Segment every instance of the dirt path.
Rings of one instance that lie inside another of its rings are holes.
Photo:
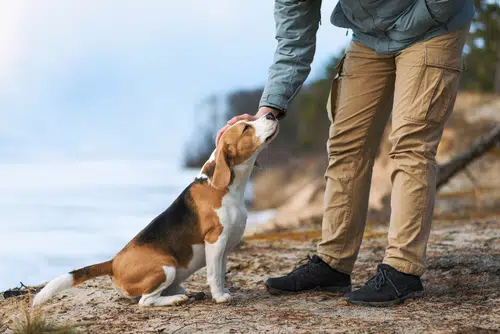
[[[309,333],[500,333],[500,216],[470,220],[435,221],[428,252],[428,270],[423,277],[426,294],[422,299],[389,309],[378,309],[347,306],[341,298],[318,292],[311,292],[293,296],[270,296],[265,290],[262,283],[267,277],[286,273],[303,257],[314,251],[319,235],[318,231],[268,235],[249,239],[230,257],[228,279],[232,283],[229,287],[236,298],[231,305],[218,305],[206,298],[187,305],[177,307],[141,308],[119,297],[111,287],[109,279],[96,279],[56,297],[43,307],[49,318],[58,322],[77,324],[76,331],[90,333]],[[366,233],[353,278],[354,285],[358,286],[371,276],[384,253],[386,227],[371,227]],[[27,298],[17,297],[0,301],[0,319],[9,327]],[[203,291],[208,294],[203,270],[185,285],[192,293]]]

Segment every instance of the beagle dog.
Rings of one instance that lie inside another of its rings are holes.
[[[110,276],[116,289],[126,297],[139,299],[139,305],[148,306],[178,305],[188,301],[188,296],[180,284],[198,270],[207,266],[207,280],[213,300],[220,304],[231,301],[232,297],[224,285],[228,252],[238,244],[243,235],[246,223],[247,213],[244,203],[244,190],[259,152],[275,138],[279,130],[278,122],[272,114],[268,114],[254,121],[239,121],[225,131],[210,158],[204,165],[200,173],[194,180],[165,211],[155,218],[122,249],[112,260],[82,268],[60,276],[51,281],[35,296],[33,305],[39,305],[61,291],[73,287],[93,278],[106,275]]]

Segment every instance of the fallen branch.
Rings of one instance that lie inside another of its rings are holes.
[[[498,125],[484,136],[476,140],[468,150],[458,155],[445,164],[439,166],[439,170],[437,184],[437,190],[444,185],[454,176],[465,168],[476,159],[480,157],[500,142],[500,125]]]
[[[31,287],[25,286],[21,281],[20,283],[20,287],[9,289],[3,292],[0,292],[0,300],[6,299],[12,297],[20,296],[21,295],[25,295],[29,293],[37,293],[40,289],[41,288]]]
[[[436,187],[438,190],[457,174],[466,168],[472,162],[483,155],[495,146],[495,145],[500,144],[500,125],[498,125],[485,135],[475,140],[469,149],[453,158],[448,162],[444,164],[438,165],[438,175]],[[383,204],[381,209],[375,210],[371,209],[369,212],[371,219],[378,221],[388,221],[390,214],[390,193],[382,197],[381,201]]]

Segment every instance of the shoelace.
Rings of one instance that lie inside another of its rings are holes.
[[[302,259],[295,265],[293,270],[288,275],[292,274],[293,273],[299,269],[305,266],[308,266],[311,261],[312,261],[312,257],[309,255],[307,255],[307,257]]]
[[[374,287],[376,290],[380,290],[382,287],[386,282],[386,276],[383,270],[379,268],[377,268],[377,272],[375,276],[367,282],[367,285]]]
[[[400,296],[401,294],[395,285],[392,281],[387,275],[385,271],[381,268],[377,268],[377,274],[371,279],[366,283],[368,284],[366,285],[374,287],[378,292],[388,281],[390,284],[394,289],[397,295]]]

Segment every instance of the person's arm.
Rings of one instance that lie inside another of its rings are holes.
[[[270,67],[268,80],[259,104],[259,110],[255,116],[247,114],[236,116],[227,122],[227,125],[220,130],[216,138],[216,144],[220,137],[229,126],[240,120],[247,120],[252,121],[271,112],[279,119],[284,117],[291,102],[302,86],[310,72],[310,67],[314,57],[316,46],[316,35],[321,15],[320,11],[322,0],[275,0],[274,16],[276,26],[275,30],[278,43],[275,53],[273,63]]]
[[[316,35],[320,20],[321,0],[276,0],[274,14],[276,25],[276,38],[278,42],[273,63],[269,70],[269,77],[258,107],[270,107],[279,110],[284,117],[290,103],[298,92],[309,75],[316,48]]]

